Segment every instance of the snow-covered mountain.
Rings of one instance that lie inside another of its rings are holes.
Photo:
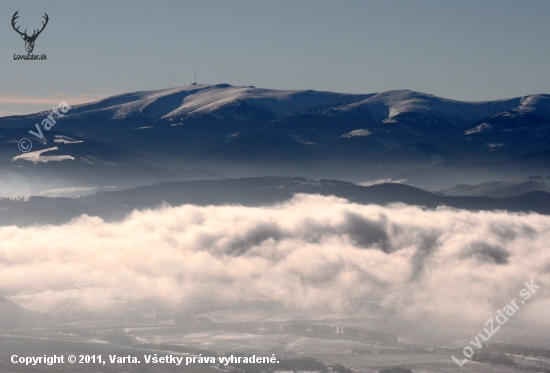
[[[90,103],[76,106],[71,109],[72,118],[89,119],[116,120],[136,119],[157,120],[174,120],[207,115],[211,115],[221,118],[232,118],[240,120],[250,119],[255,116],[261,116],[265,115],[276,119],[305,114],[322,113],[332,109],[363,100],[374,95],[366,95],[344,94],[328,92],[279,90],[262,89],[251,87],[239,87],[226,84],[216,85],[196,85],[152,91],[137,92],[119,95]],[[241,105],[245,105],[248,112],[237,109]]]
[[[392,123],[396,117],[405,114],[413,114],[429,116],[457,125],[466,125],[505,111],[512,111],[516,113],[532,113],[550,118],[550,95],[541,94],[502,100],[479,102],[465,102],[446,99],[427,94],[406,90],[399,90],[367,94],[350,94],[316,91],[279,90],[234,86],[226,84],[216,85],[195,85],[152,91],[142,91],[118,95],[90,103],[74,106],[70,113],[71,119],[118,120],[136,119],[149,120],[177,120],[208,115],[224,119],[251,120],[257,117],[268,117],[272,119],[279,119],[302,115],[322,114],[329,115],[351,114],[373,122]]]
[[[213,85],[195,85],[152,91],[142,91],[118,95],[86,104],[75,105],[55,125],[54,130],[66,135],[122,147],[162,161],[172,166],[193,168],[200,167],[226,175],[243,175],[290,174],[321,178],[330,177],[358,180],[380,179],[448,162],[495,162],[550,149],[550,94],[540,94],[486,102],[463,102],[407,90],[400,90],[366,94],[350,94],[315,91],[278,90],[217,84]],[[43,120],[49,112],[43,112],[30,115],[0,118],[0,126],[27,131]],[[47,146],[55,145],[48,131],[44,131]],[[70,153],[60,155],[75,156]]]
[[[505,111],[512,111],[518,113],[535,113],[550,118],[550,95],[534,95],[516,98],[492,101],[474,102],[465,102],[446,99],[431,95],[407,90],[398,90],[379,93],[362,101],[342,106],[335,109],[341,111],[370,117],[383,123],[394,123],[397,117],[404,114],[414,114],[433,117],[451,124],[460,125],[466,125]]]

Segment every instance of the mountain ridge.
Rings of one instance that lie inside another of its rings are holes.
[[[112,96],[84,104],[74,105],[71,109],[71,116],[81,119],[121,120],[138,118],[148,120],[174,120],[206,114],[219,115],[226,118],[231,113],[224,113],[223,109],[228,106],[244,102],[264,111],[274,119],[279,119],[298,115],[330,112],[335,115],[339,113],[351,114],[363,117],[370,117],[376,121],[388,120],[401,114],[413,112],[432,112],[439,116],[443,112],[447,112],[446,118],[457,122],[472,122],[505,111],[513,110],[518,113],[536,113],[550,119],[550,94],[536,94],[506,99],[479,101],[459,101],[404,89],[362,94],[354,94],[325,91],[303,90],[280,90],[222,84],[203,84],[148,91],[138,91]],[[44,112],[29,115],[42,116]],[[7,118],[25,117],[23,116],[12,116]]]
[[[308,90],[278,90],[217,84],[213,85],[195,85],[150,91],[139,91],[114,96],[86,104],[74,105],[64,117],[59,119],[54,129],[62,134],[118,146],[161,161],[171,167],[199,168],[234,177],[274,174],[363,181],[397,177],[412,172],[415,185],[436,185],[440,189],[454,186],[432,181],[434,174],[439,180],[458,163],[466,172],[457,173],[458,183],[482,183],[485,171],[481,170],[475,178],[468,179],[470,171],[477,172],[470,164],[501,162],[530,153],[545,151],[550,148],[550,94],[538,94],[493,101],[463,102],[407,90],[398,90],[365,94],[349,94]],[[0,118],[0,127],[27,131],[44,118],[46,112]],[[502,165],[491,173],[492,180],[527,177],[522,171],[511,173]],[[546,168],[538,164],[524,169],[531,174],[546,173]],[[439,165],[433,172],[424,168]]]
[[[0,199],[1,212],[0,217],[0,226],[11,225],[26,226],[40,224],[63,224],[80,215],[97,216],[107,221],[120,221],[126,218],[132,211],[189,204],[202,206],[215,205],[267,206],[290,200],[296,194],[311,194],[344,198],[352,203],[386,205],[397,203],[419,206],[430,209],[445,208],[463,209],[473,211],[484,211],[507,210],[508,212],[550,214],[550,192],[535,191],[517,196],[502,198],[463,196],[446,196],[439,193],[434,193],[404,184],[386,183],[369,186],[363,186],[343,181],[333,180],[316,180],[300,177],[279,177],[268,176],[264,177],[231,179],[184,181],[173,181],[116,191],[100,191],[94,194],[75,198],[57,198],[35,197],[25,200]]]

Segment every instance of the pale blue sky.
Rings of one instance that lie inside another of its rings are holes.
[[[199,83],[224,83],[281,89],[310,89],[357,93],[368,93],[396,89],[410,89],[461,100],[487,100],[550,92],[550,0],[402,0],[357,1],[347,0],[255,0],[139,1],[135,0],[53,1],[5,1],[0,2],[0,115],[44,110],[61,101],[77,103],[122,92],[167,88],[192,83],[196,71]],[[24,54],[24,42],[11,27],[10,20],[16,9],[20,12],[21,29],[40,27],[44,11],[50,15],[50,22],[36,42],[35,54],[47,53],[48,61],[13,61],[13,54]]]

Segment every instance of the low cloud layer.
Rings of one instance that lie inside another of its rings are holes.
[[[0,227],[0,292],[35,310],[54,311],[69,304],[76,309],[102,311],[116,308],[122,304],[153,298],[168,304],[187,303],[204,300],[276,299],[290,308],[300,310],[321,310],[334,313],[381,312],[407,318],[433,318],[483,322],[518,295],[525,281],[532,280],[542,287],[527,303],[517,318],[536,323],[549,323],[547,311],[550,307],[550,216],[496,212],[473,212],[444,209],[433,211],[402,205],[388,207],[355,205],[343,199],[298,194],[292,201],[271,207],[201,206],[164,207],[157,210],[135,212],[121,223],[107,223],[98,218],[83,216],[66,225],[23,228]]]

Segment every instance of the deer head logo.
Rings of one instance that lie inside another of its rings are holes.
[[[35,42],[37,38],[47,25],[49,18],[46,12],[43,17],[45,20],[40,30],[35,30],[31,36],[27,35],[27,30],[24,32],[20,32],[18,27],[16,27],[16,21],[18,17],[19,19],[18,11],[16,11],[12,18],[12,26],[14,30],[20,34],[22,38],[25,42],[25,47],[28,54],[32,53],[34,48]]]

